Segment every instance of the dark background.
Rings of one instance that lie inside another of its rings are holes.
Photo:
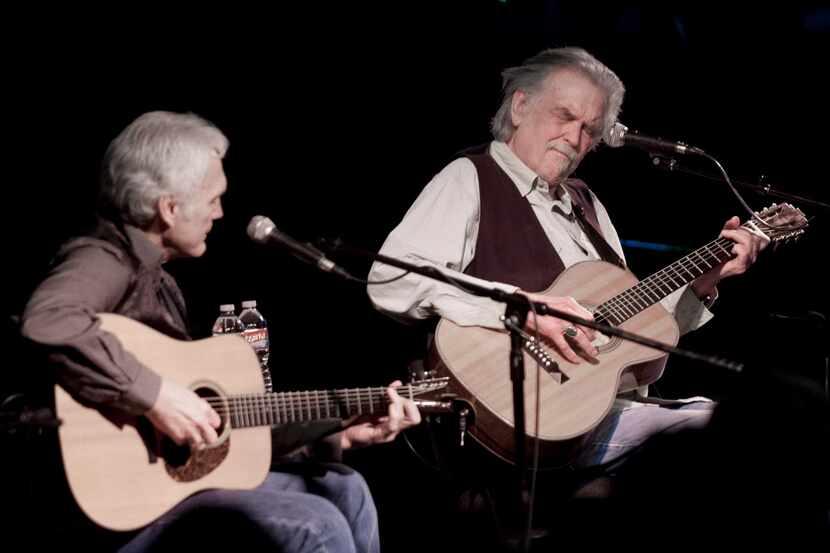
[[[6,121],[11,122],[7,152],[6,241],[7,313],[18,313],[59,243],[89,223],[100,159],[109,141],[138,114],[151,110],[193,111],[213,121],[232,141],[225,166],[229,180],[224,219],[214,226],[204,259],[169,264],[184,291],[197,334],[206,335],[222,303],[256,299],[271,328],[271,366],[278,388],[379,385],[404,375],[407,362],[420,353],[421,335],[373,311],[362,287],[319,272],[281,252],[250,243],[244,230],[252,214],[269,215],[281,230],[303,240],[337,237],[357,246],[376,251],[429,179],[462,148],[489,140],[488,121],[499,105],[500,71],[549,46],[582,45],[617,72],[628,89],[621,120],[640,132],[688,142],[717,157],[733,179],[757,185],[761,176],[777,190],[830,203],[825,170],[829,118],[825,80],[830,41],[830,8],[787,6],[717,9],[683,3],[655,8],[621,2],[610,8],[580,7],[580,3],[483,0],[475,3],[419,2],[369,7],[363,3],[307,4],[186,15],[179,20],[167,12],[86,14],[88,25],[43,24],[29,16],[10,17],[8,25],[28,30],[7,40]],[[766,251],[748,274],[722,283],[714,321],[681,341],[680,346],[746,363],[749,371],[783,367],[820,389],[825,383],[826,329],[819,326],[830,310],[824,267],[828,241],[827,210],[796,202],[813,220],[801,241]],[[653,168],[646,152],[601,148],[578,169],[607,207],[622,238],[693,249],[713,239],[729,216],[747,217],[725,184]],[[354,461],[375,484],[388,534],[425,503],[395,504],[396,483],[430,478],[400,443],[354,454]],[[741,382],[699,363],[674,358],[656,391],[666,396],[706,394],[722,399]],[[642,277],[674,261],[680,253],[627,248],[630,269]],[[750,206],[758,210],[777,200],[742,189]],[[364,277],[368,262],[335,256],[338,262]],[[713,164],[691,160],[687,167],[714,174]],[[782,313],[797,319],[773,319],[770,313]]]

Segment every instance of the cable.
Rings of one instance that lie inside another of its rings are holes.
[[[374,281],[362,280],[355,278],[357,280],[367,285],[376,285],[387,284],[398,280],[406,276],[412,272],[407,270],[401,274],[395,277],[389,279],[378,281]]]
[[[754,220],[760,223],[762,232],[764,228],[779,230],[795,231],[807,227],[810,221],[805,218],[804,222],[793,225],[789,223],[785,224],[774,224],[761,218],[747,203],[733,184],[728,174],[722,165],[716,158],[702,150],[698,150],[698,154],[713,162],[721,173],[730,189],[744,210],[749,214],[750,220]]]

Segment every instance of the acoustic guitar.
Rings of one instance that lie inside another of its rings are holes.
[[[611,408],[617,394],[656,381],[662,374],[666,359],[663,353],[632,342],[599,335],[595,345],[599,351],[597,364],[585,363],[578,365],[569,362],[528,333],[523,337],[526,367],[541,366],[539,429],[540,468],[552,468],[563,463],[584,436],[604,418]],[[592,313],[596,322],[614,326],[672,345],[678,343],[679,331],[675,320],[659,301],[731,257],[732,240],[720,237],[643,280],[639,280],[629,271],[602,261],[580,262],[566,269],[544,293],[549,296],[571,296]],[[510,340],[508,332],[479,327],[463,327],[443,318],[437,327],[432,361],[434,374],[449,377],[448,391],[471,405],[476,423],[468,429],[470,435],[483,446],[506,461],[515,462],[512,390],[508,370]],[[770,226],[752,220],[743,224],[744,229],[757,226],[775,243],[802,235],[807,222],[803,212],[788,204],[773,205],[755,215]],[[537,385],[535,375],[525,379],[524,390],[528,433],[535,429]],[[528,437],[527,448],[533,445]]]
[[[239,336],[220,336],[189,342],[172,339],[134,320],[116,314],[101,314],[102,329],[116,336],[126,349],[144,364],[163,376],[195,391],[212,405],[222,420],[218,443],[202,450],[192,451],[186,446],[178,446],[155,430],[145,418],[105,412],[81,405],[60,387],[55,388],[56,414],[62,421],[58,432],[64,468],[70,488],[81,509],[97,524],[113,530],[131,530],[146,525],[192,494],[207,489],[252,489],[263,482],[269,470],[271,459],[271,426],[384,412],[389,404],[385,387],[265,393],[260,366],[252,348]],[[447,379],[432,379],[398,387],[397,391],[402,397],[410,398],[446,387]]]

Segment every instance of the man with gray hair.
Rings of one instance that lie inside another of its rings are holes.
[[[157,111],[139,116],[111,142],[103,161],[98,226],[91,234],[70,241],[61,248],[50,274],[31,295],[22,319],[22,334],[48,354],[60,385],[82,404],[146,417],[158,431],[180,444],[197,450],[216,443],[220,417],[207,401],[193,391],[151,370],[125,349],[114,335],[102,329],[98,313],[116,313],[136,320],[171,337],[188,341],[185,302],[175,281],[162,266],[171,259],[203,256],[213,222],[222,217],[222,197],[228,186],[222,163],[229,141],[219,129],[197,115]],[[350,426],[306,447],[297,461],[312,456],[328,464],[315,465],[314,475],[292,467],[292,472],[270,471],[264,483],[252,490],[207,490],[186,499],[156,521],[129,538],[122,551],[152,550],[183,539],[188,545],[213,543],[206,516],[223,525],[223,533],[235,529],[241,530],[228,538],[239,544],[264,545],[279,551],[378,551],[377,512],[365,481],[357,472],[337,463],[342,449],[390,441],[397,433],[421,420],[413,402],[400,398],[390,387],[388,416]]]
[[[521,66],[504,70],[503,100],[491,124],[494,141],[451,162],[430,181],[400,223],[389,235],[380,253],[417,264],[431,264],[450,274],[463,271],[465,278],[476,277],[481,284],[511,292],[520,291],[563,312],[591,320],[592,314],[571,297],[555,297],[534,293],[548,288],[564,269],[582,261],[602,259],[623,267],[624,254],[617,234],[603,205],[583,181],[570,177],[584,157],[602,141],[619,117],[625,87],[615,73],[582,48],[548,49],[526,60]],[[391,282],[368,287],[369,296],[377,309],[398,318],[423,319],[437,315],[459,325],[503,329],[504,305],[483,297],[473,296],[453,286],[411,274],[398,279],[401,270],[375,262],[368,280]],[[664,407],[637,408],[650,401],[637,389],[617,401],[609,415],[597,426],[572,464],[586,468],[615,460],[658,431],[705,425],[711,415],[711,402],[702,401]],[[715,267],[661,302],[676,319],[682,333],[698,328],[712,317],[708,309],[716,295],[717,281],[746,271],[768,240],[740,229],[737,216],[727,222],[721,235],[735,242],[732,260]],[[537,331],[552,349],[574,365],[592,361],[598,356],[594,330],[553,317],[528,317],[526,328],[532,333]],[[505,368],[503,387],[510,386]]]

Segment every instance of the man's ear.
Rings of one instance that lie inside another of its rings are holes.
[[[180,217],[181,207],[174,197],[170,196],[161,196],[157,202],[158,215],[165,227],[172,227],[178,218]]]
[[[518,127],[525,118],[529,105],[530,98],[523,90],[517,90],[513,95],[511,102],[511,120],[514,127]]]

